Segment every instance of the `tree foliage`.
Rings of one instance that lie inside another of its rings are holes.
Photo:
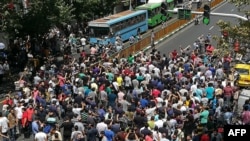
[[[245,49],[250,47],[250,21],[245,21],[239,20],[239,24],[235,25],[230,24],[230,22],[226,22],[222,20],[221,20],[217,22],[217,24],[220,28],[223,35],[223,32],[227,32],[228,37],[221,37],[215,36],[214,39],[216,39],[217,43],[217,48],[216,53],[222,56],[223,56],[233,51],[235,41],[238,40],[240,44],[240,53],[244,55]],[[248,0],[231,0],[230,2],[234,3],[238,8],[238,9],[246,15],[250,16],[250,11],[249,9],[245,8],[245,6],[250,4],[250,1]],[[248,10],[241,10],[243,9],[247,9]]]
[[[4,5],[1,11],[3,13],[2,18],[1,30],[9,35],[9,38],[13,38],[17,36],[22,37],[29,35],[33,37],[39,37],[39,35],[43,35],[48,32],[51,27],[54,26],[69,22],[74,16],[72,15],[72,11],[74,10],[73,6],[65,3],[64,0],[32,0],[32,3],[29,3],[29,5],[28,9],[24,9],[22,3],[17,3],[13,2],[13,5],[17,6],[11,9],[10,6],[12,3],[8,2],[10,1],[5,1]]]
[[[115,6],[119,1],[120,0],[73,0],[73,5],[75,9],[74,14],[76,16],[76,20],[80,22],[83,21],[87,21],[92,20],[95,18],[102,17],[106,15],[114,13],[113,12],[113,10]]]
[[[76,20],[79,22],[92,20],[93,18],[102,17],[109,14],[113,14],[113,9],[118,0],[32,0],[27,10],[23,8],[23,3],[19,3],[19,0],[1,0],[0,5],[1,5],[0,14],[0,20],[1,18],[0,27],[0,31],[7,33],[9,38],[15,38],[16,36],[23,37],[29,35],[36,38],[42,36],[47,33],[53,26],[61,27],[66,24]]]

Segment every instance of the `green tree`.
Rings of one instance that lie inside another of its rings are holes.
[[[97,17],[102,17],[109,14],[113,14],[113,10],[115,6],[120,0],[72,0],[73,6],[75,9],[75,11],[73,12],[76,17],[76,20],[79,22],[84,21],[88,21],[92,20]]]
[[[75,10],[74,9],[72,5],[66,4],[64,0],[32,0],[27,10],[26,12],[26,10],[22,8],[18,9],[17,7],[14,9],[10,9],[8,5],[10,0],[5,0],[3,3],[2,1],[3,7],[0,12],[3,13],[2,16],[2,24],[0,28],[0,30],[8,34],[9,38],[13,38],[17,36],[22,37],[29,35],[36,38],[47,33],[52,26],[59,26],[63,24],[67,23],[72,20],[75,16],[71,13]],[[22,4],[18,3],[14,3],[18,6],[22,7]]]
[[[245,51],[244,49],[247,47],[250,47],[250,23],[249,19],[248,21],[239,20],[239,24],[235,25],[230,24],[230,22],[226,22],[222,20],[221,20],[217,22],[217,25],[220,27],[222,35],[224,34],[222,33],[227,33],[228,36],[226,38],[224,37],[215,36],[214,38],[217,42],[217,49],[215,53],[220,56],[223,56],[229,53],[234,51],[234,44],[238,39],[238,41],[242,50],[241,50],[238,52],[244,55]],[[248,0],[231,0],[230,2],[234,3],[237,8],[238,6],[238,10],[242,12],[247,16],[250,16],[250,10],[246,8],[245,7],[250,4],[250,1]]]

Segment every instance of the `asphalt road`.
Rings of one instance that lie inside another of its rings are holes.
[[[232,24],[236,24],[238,23],[238,19],[229,17],[215,16],[210,15],[210,24],[208,25],[204,25],[201,20],[200,18],[200,24],[198,25],[191,24],[187,27],[180,31],[176,34],[167,39],[168,40],[163,41],[157,45],[156,44],[156,49],[162,53],[166,54],[167,55],[175,49],[179,50],[180,46],[184,48],[188,46],[193,46],[193,43],[202,35],[206,36],[210,32],[212,36],[214,35],[221,36],[220,29],[216,24],[219,20],[222,20],[230,22]],[[240,13],[235,6],[231,4],[226,2],[220,6],[211,11],[211,12],[222,13],[228,13],[242,15],[242,17],[244,13]],[[212,43],[216,48],[216,43],[213,39]]]

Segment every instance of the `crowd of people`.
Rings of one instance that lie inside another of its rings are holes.
[[[122,58],[119,55],[114,58],[105,57],[102,63],[96,63],[96,60],[84,51],[80,53],[80,58],[76,58],[69,56],[65,56],[62,65],[58,64],[52,59],[43,66],[33,75],[29,74],[29,69],[25,68],[21,75],[19,82],[20,89],[17,89],[14,96],[7,94],[3,103],[3,108],[0,114],[0,126],[2,141],[15,141],[20,140],[20,135],[23,134],[25,139],[30,138],[38,141],[140,141],[223,141],[223,125],[228,124],[234,124],[233,118],[236,114],[233,110],[233,105],[237,103],[238,96],[241,90],[238,87],[234,86],[233,71],[230,67],[230,59],[227,57],[218,60],[216,64],[212,63],[211,53],[200,53],[201,48],[206,48],[202,42],[208,39],[202,36],[201,42],[195,49],[187,48],[179,51],[175,50],[169,54],[162,54],[154,48],[150,53],[141,52],[136,55],[132,54],[127,58]],[[240,121],[244,124],[250,124],[249,100],[245,102],[244,111],[240,117]]]

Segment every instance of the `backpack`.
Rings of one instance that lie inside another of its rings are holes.
[[[52,128],[52,126],[48,124],[43,128],[43,132],[47,134],[50,133],[50,132]]]

